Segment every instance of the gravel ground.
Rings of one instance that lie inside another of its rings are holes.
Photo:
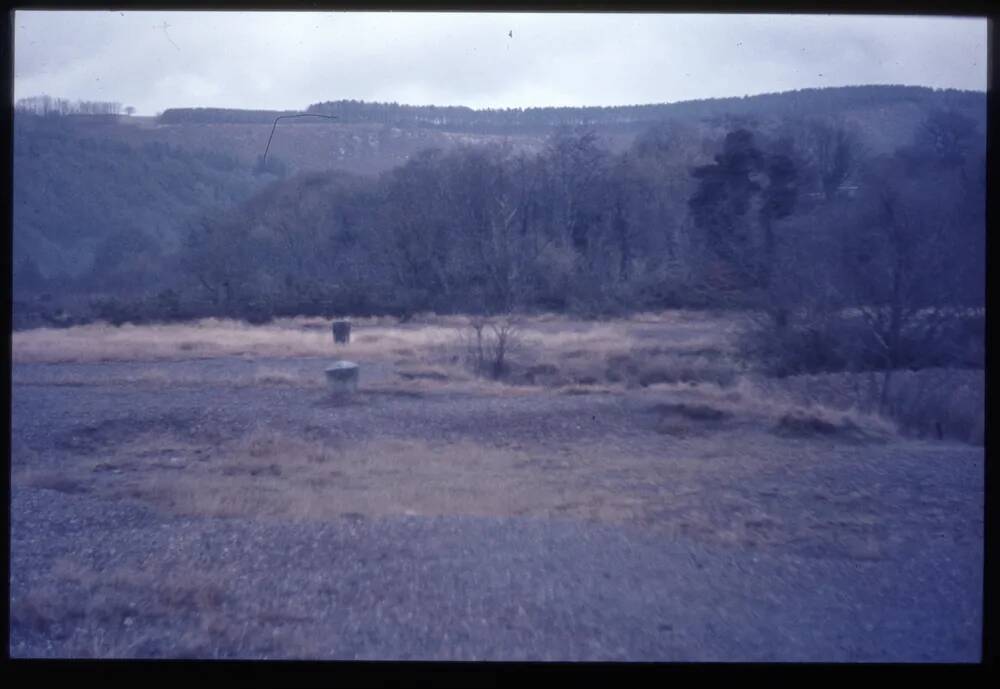
[[[877,558],[852,557],[823,539],[782,547],[746,548],[666,534],[654,528],[568,519],[446,516],[346,517],[322,520],[179,517],[135,503],[14,483],[11,508],[12,657],[76,656],[478,660],[977,662],[981,654],[983,450],[967,446],[912,444],[826,447],[825,462],[771,471],[730,491],[742,490],[760,503],[809,499],[809,490],[833,486],[842,493],[874,487],[874,507],[890,515]],[[99,384],[149,366],[141,364],[21,365],[14,366],[13,464],[58,468],[133,433],[168,425],[208,442],[262,426],[299,429],[342,440],[388,436],[552,444],[619,437],[640,444],[664,439],[634,430],[635,402],[610,396],[425,396],[359,395],[356,403],[334,408],[299,390],[278,386],[238,390],[223,383],[248,362],[231,359],[156,364],[175,373],[202,378],[201,385]],[[320,360],[275,360],[268,365],[322,371]],[[791,442],[781,451],[793,454],[805,448]],[[830,503],[831,519],[844,508]]]
[[[102,621],[108,637],[138,656],[479,660],[977,662],[979,657],[981,571],[973,565],[977,549],[932,542],[899,550],[880,562],[809,558],[709,547],[682,539],[667,541],[639,530],[566,521],[468,518],[401,518],[314,523],[165,519],[143,509],[35,489],[15,489],[13,496],[11,595],[16,596],[46,577],[54,560],[69,551],[80,553],[97,572],[127,563],[158,571],[177,565],[200,567],[222,582],[218,615],[247,635],[184,647],[187,621],[183,615],[144,617],[141,597],[134,608]],[[59,657],[74,635],[94,635],[92,626],[74,633],[72,621],[43,635],[15,626],[12,632],[12,656]]]

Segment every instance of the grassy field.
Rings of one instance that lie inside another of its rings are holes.
[[[260,427],[207,442],[193,439],[185,428],[163,424],[118,438],[112,428],[100,433],[101,451],[69,467],[35,469],[26,463],[17,478],[33,485],[95,491],[108,497],[137,497],[180,513],[225,516],[261,514],[321,519],[343,513],[390,514],[394,512],[535,516],[575,516],[616,521],[642,520],[663,499],[621,494],[618,484],[600,479],[607,468],[653,481],[658,476],[684,477],[689,486],[712,475],[754,470],[759,459],[752,450],[723,462],[690,465],[687,453],[663,457],[662,438],[687,445],[696,456],[723,457],[743,430],[839,437],[894,437],[894,425],[876,417],[800,401],[770,389],[764,396],[735,360],[730,343],[740,324],[734,316],[673,312],[602,322],[581,322],[551,315],[521,319],[509,356],[510,369],[502,381],[474,376],[466,362],[469,318],[428,316],[403,325],[390,319],[355,320],[351,344],[334,348],[326,320],[294,319],[257,327],[231,321],[208,320],[191,324],[135,327],[92,325],[62,330],[35,330],[14,334],[14,363],[149,363],[123,370],[111,366],[98,377],[67,372],[45,379],[46,386],[127,385],[168,392],[182,387],[222,387],[245,391],[282,389],[322,400],[326,381],[313,370],[281,365],[292,358],[340,356],[385,374],[364,384],[353,405],[379,406],[386,400],[409,400],[436,417],[473,400],[519,400],[558,418],[560,402],[621,406],[622,416],[643,420],[642,434],[615,425],[606,437],[584,443],[553,442],[544,436],[498,444],[467,437],[453,442],[426,437],[395,437],[375,432],[363,442],[338,444],[291,427]],[[210,381],[198,374],[178,372],[171,362],[239,356],[254,363],[230,376]],[[31,383],[32,377],[15,371],[15,383]]]
[[[398,436],[375,428],[362,442],[334,442],[303,427],[263,425],[203,440],[179,424],[157,424],[117,437],[114,428],[100,425],[80,447],[100,450],[67,467],[52,468],[21,461],[15,473],[18,481],[68,491],[92,492],[111,498],[133,497],[180,514],[327,518],[346,513],[562,516],[624,522],[649,520],[666,501],[678,509],[701,491],[691,488],[758,472],[785,459],[789,441],[884,443],[926,430],[913,418],[941,419],[967,441],[983,431],[974,376],[928,371],[924,385],[910,372],[899,389],[913,397],[900,413],[910,424],[864,412],[864,381],[844,374],[775,380],[754,376],[736,356],[731,344],[741,325],[734,315],[669,312],[601,322],[581,322],[551,315],[520,319],[510,354],[510,369],[502,381],[473,376],[467,360],[469,318],[428,316],[403,325],[390,319],[355,320],[351,344],[333,347],[326,320],[288,319],[262,327],[212,319],[191,324],[135,327],[92,325],[64,330],[37,330],[14,334],[14,363],[149,362],[125,369],[111,368],[98,377],[67,372],[45,379],[46,386],[126,385],[164,392],[186,387],[239,390],[238,395],[277,389],[325,404],[325,383],[317,368],[283,366],[285,361],[336,356],[353,359],[383,375],[365,383],[354,400],[326,402],[350,415],[402,400],[426,412],[431,429],[453,409],[455,419],[474,401],[516,400],[558,420],[561,400],[581,399],[567,419],[592,406],[622,415],[622,423],[609,425],[607,435],[578,443],[557,441],[542,434],[530,440],[515,426],[509,442],[488,442],[474,436],[449,441],[422,434]],[[254,364],[218,380],[175,370],[171,362],[238,356]],[[608,470],[641,479],[638,492],[604,478]],[[716,526],[693,517],[670,524],[713,534]],[[675,487],[643,494],[643,487],[662,484]],[[935,401],[919,400],[918,391],[933,390]],[[33,380],[15,369],[14,384]],[[663,454],[664,438],[675,451]]]
[[[319,524],[398,517],[477,517],[575,521],[634,527],[718,547],[779,552],[812,552],[860,562],[880,562],[901,535],[959,531],[956,515],[975,512],[969,495],[946,485],[953,470],[976,455],[983,431],[981,371],[902,371],[889,417],[872,414],[866,376],[843,374],[771,379],[756,374],[734,348],[743,323],[737,314],[666,312],[596,323],[548,315],[523,318],[516,325],[503,379],[476,376],[469,362],[470,322],[468,318],[424,316],[403,324],[391,319],[355,320],[350,345],[335,346],[324,319],[292,319],[261,326],[214,320],[164,326],[88,326],[14,333],[12,482],[58,496],[87,496],[106,506],[137,502],[166,521],[182,518],[209,530],[219,517],[270,523]],[[18,632],[57,638],[69,618],[84,625],[58,648],[72,656],[139,657],[163,646],[164,631],[132,632],[119,626],[137,618],[159,626],[176,610],[183,632],[168,648],[200,657],[270,648],[253,629],[274,627],[273,607],[252,605],[239,625],[221,608],[232,585],[192,560],[153,576],[157,563],[121,562],[96,565],[81,553],[66,551],[54,560],[44,577],[11,597]],[[363,369],[360,389],[349,398],[329,395],[322,370],[334,357],[358,361]],[[280,653],[307,653],[311,643],[300,622],[284,620],[289,633]]]
[[[559,394],[615,394],[639,388],[702,387],[708,397],[734,387],[753,406],[805,407],[813,415],[848,412],[914,436],[948,438],[983,445],[985,428],[985,381],[982,371],[939,369],[896,372],[884,419],[872,419],[871,409],[877,394],[874,374],[805,375],[776,379],[754,375],[751,364],[739,358],[734,342],[747,321],[738,314],[673,311],[600,321],[581,321],[558,315],[523,317],[515,321],[507,371],[502,382],[476,377],[469,366],[470,317],[424,315],[404,324],[391,317],[355,319],[351,344],[332,347],[328,321],[316,318],[281,319],[259,327],[232,320],[206,319],[195,323],[116,327],[100,323],[66,329],[38,329],[13,333],[14,363],[74,363],[149,362],[149,367],[119,379],[124,383],[197,384],[159,366],[155,362],[237,356],[264,362],[228,381],[233,386],[281,385],[320,389],[325,382],[319,377],[274,366],[274,361],[294,357],[340,357],[392,368],[392,379],[374,387],[384,391],[473,390],[499,395],[551,392]],[[77,385],[71,375],[57,382]]]

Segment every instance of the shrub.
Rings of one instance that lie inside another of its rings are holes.
[[[951,369],[931,369],[922,371],[899,371],[893,377],[888,391],[885,413],[897,422],[902,430],[908,434],[933,439],[943,439],[948,438],[979,445],[984,445],[985,409],[985,381],[982,372]]]
[[[174,289],[167,289],[157,294],[155,298],[155,303],[158,317],[163,320],[175,320],[180,316],[181,312],[180,296]]]
[[[883,370],[889,361],[888,354],[877,333],[867,326],[861,317],[839,313],[801,314],[786,325],[780,325],[771,317],[761,317],[740,337],[739,350],[745,359],[758,365],[765,373],[779,377],[811,373]],[[982,367],[984,360],[983,335],[983,316],[968,316],[950,320],[939,326],[932,327],[916,320],[902,332],[895,353],[896,368],[913,370],[936,367]]]
[[[762,396],[770,398],[787,395],[806,408],[824,407],[846,413],[851,410],[866,415],[878,413],[904,434],[934,440],[947,439],[982,445],[984,440],[985,414],[985,377],[983,371],[952,368],[892,372],[882,405],[884,374],[878,372],[805,375],[785,378],[779,381],[773,378],[756,380],[755,386],[760,386]]]
[[[271,322],[275,316],[275,310],[273,305],[269,300],[262,298],[256,298],[249,300],[239,308],[239,317],[252,325],[262,325]]]
[[[827,319],[817,319],[808,324],[780,325],[767,316],[760,318],[739,338],[738,349],[744,358],[759,365],[765,373],[779,377],[807,373],[845,370],[848,365],[848,355],[842,348],[850,334],[839,330]]]
[[[510,316],[497,319],[478,317],[472,319],[468,328],[460,337],[460,343],[467,364],[477,376],[487,376],[497,379],[504,377],[510,370],[509,356],[523,346],[516,322]]]
[[[113,325],[120,326],[127,322],[138,323],[143,322],[143,309],[139,301],[121,299],[117,297],[103,297],[92,300],[89,307],[98,320],[104,320]]]

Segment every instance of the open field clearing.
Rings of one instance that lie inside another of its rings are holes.
[[[118,327],[97,323],[61,329],[43,328],[13,333],[13,357],[15,362],[67,363],[176,360],[224,356],[285,357],[331,356],[330,321],[318,318],[279,319],[260,326],[224,319],[205,319],[191,323],[135,326],[129,323]],[[677,311],[658,314],[637,314],[629,318],[598,322],[580,322],[561,315],[528,316],[518,320],[521,339],[531,346],[572,358],[580,352],[613,353],[644,344],[662,344],[653,339],[667,335],[671,345],[690,353],[724,341],[738,324],[733,316]],[[460,333],[470,323],[469,317],[428,315],[403,324],[391,317],[352,319],[354,334],[350,343],[335,350],[338,356],[388,360],[415,355],[419,349],[422,360],[446,350],[452,355]]]
[[[731,340],[741,324],[734,316],[671,312],[596,323],[536,316],[520,321],[505,383],[479,378],[467,368],[463,318],[425,317],[403,325],[389,319],[355,320],[351,344],[334,347],[327,320],[297,319],[256,327],[228,321],[118,328],[99,325],[15,333],[13,365],[11,651],[14,656],[630,660],[976,661],[979,657],[982,572],[983,449],[973,436],[982,375],[938,371],[903,379],[907,386],[950,390],[940,408],[969,407],[940,437],[862,412],[850,395],[861,383],[836,378],[769,380],[754,377],[736,361]],[[329,395],[322,370],[336,357],[361,363],[360,390],[346,399]]]

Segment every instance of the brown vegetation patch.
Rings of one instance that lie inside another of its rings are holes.
[[[382,389],[366,390],[359,392],[363,395],[393,397],[415,399],[422,399],[426,397],[427,393],[421,390],[398,388],[380,388]]]
[[[954,440],[980,446],[984,443],[985,415],[985,373],[981,370],[943,369],[926,369],[918,371],[896,371],[891,375],[886,406],[881,415],[906,435],[935,440]],[[765,379],[755,382],[760,397],[785,399],[800,406],[818,405],[842,412],[861,413],[871,416],[878,415],[883,372],[803,375],[779,379]]]
[[[551,517],[642,524],[706,541],[762,546],[813,543],[858,557],[877,550],[882,535],[874,530],[876,499],[841,505],[831,488],[785,482],[771,492],[759,492],[753,481],[789,467],[807,468],[829,460],[829,443],[783,442],[767,431],[784,425],[790,438],[841,439],[838,415],[818,410],[799,412],[757,398],[751,387],[735,390],[677,387],[631,393],[642,429],[611,426],[603,438],[576,442],[560,438],[443,441],[411,437],[364,440],[345,437],[314,423],[299,430],[259,428],[243,436],[195,445],[177,431],[136,437],[93,457],[74,457],[57,476],[105,500],[135,499],[172,515],[297,519],[363,518],[390,515],[441,515]],[[374,405],[380,395],[407,395],[418,392],[390,387],[354,396]],[[54,480],[15,466],[13,481],[39,485]],[[474,382],[485,390],[496,386],[496,394],[522,394],[518,387],[485,381]],[[594,386],[560,390],[566,395],[617,391]],[[551,395],[536,388],[523,394]]]
[[[449,375],[439,370],[423,369],[412,369],[410,370],[403,370],[397,371],[397,375],[406,380],[421,380],[446,381],[450,379]]]
[[[336,408],[366,406],[370,404],[371,402],[367,393],[339,393],[329,392],[317,398],[312,405],[318,408]]]
[[[981,370],[928,369],[921,371],[897,371],[889,389],[887,414],[897,422],[904,433],[919,437],[934,439],[952,439],[983,447],[985,439],[985,373]]]
[[[670,404],[656,404],[651,410],[663,416],[677,416],[696,421],[715,422],[728,418],[731,414],[722,410],[708,405],[700,404],[675,403]]]
[[[515,363],[510,366],[509,371],[504,379],[507,383],[548,388],[552,388],[572,382],[570,375],[561,370],[559,366],[548,362],[536,363]]]
[[[181,373],[159,366],[139,371],[114,373],[98,376],[65,375],[58,377],[49,377],[40,381],[25,376],[15,377],[14,384],[21,385],[40,385],[56,387],[69,387],[135,385],[160,387],[201,386],[207,385],[204,377]],[[242,388],[261,386],[286,386],[304,388],[322,387],[325,383],[322,375],[313,375],[300,371],[286,370],[271,366],[261,366],[251,373],[238,373],[227,379],[213,380],[210,385]]]
[[[128,442],[149,433],[160,434],[166,432],[189,432],[193,418],[171,414],[137,418],[123,417],[75,427],[61,434],[56,444],[62,449],[83,454],[90,454],[106,448]]]
[[[668,495],[708,479],[713,471],[674,451],[665,455],[655,438],[609,436],[606,442],[553,445],[545,440],[531,446],[464,441],[434,442],[417,438],[358,440],[334,438],[312,427],[300,433],[259,428],[241,437],[199,446],[175,434],[145,435],[111,447],[92,459],[81,458],[65,466],[58,478],[73,490],[83,486],[95,497],[114,500],[135,499],[171,514],[326,519],[349,513],[371,516],[398,514],[550,517],[555,515],[622,522],[640,518]],[[748,453],[711,464],[732,478],[757,462]],[[13,481],[38,485],[56,480],[54,475],[40,476],[23,467],[14,473]],[[644,483],[636,491],[617,479],[608,480],[611,467],[623,476],[642,476]],[[662,487],[653,493],[642,487],[648,484]]]
[[[213,649],[226,645],[239,646],[233,622],[225,612],[229,597],[221,581],[190,566],[158,567],[154,571],[130,564],[118,565],[101,571],[67,558],[57,560],[45,580],[37,582],[25,593],[11,598],[11,625],[64,642],[70,657],[122,658],[153,657],[168,654],[177,657],[212,657]],[[165,643],[165,637],[155,631],[158,625],[175,626],[179,623],[185,628],[182,638]]]
[[[655,422],[654,429],[657,433],[681,437],[718,430],[722,421],[730,418],[731,414],[720,409],[705,404],[685,403],[663,403],[652,406],[651,410],[657,417]]]
[[[559,389],[560,394],[573,396],[578,395],[605,394],[614,394],[616,390],[607,386],[588,384],[582,384],[567,386]]]
[[[631,354],[615,354],[607,357],[606,363],[605,378],[611,382],[619,382],[624,380],[637,378],[639,374],[639,368],[638,364]]]
[[[814,414],[803,412],[797,412],[782,416],[773,430],[777,434],[785,437],[800,438],[809,438],[820,437],[845,440],[862,440],[870,437],[864,431],[849,418],[844,417],[837,421],[833,421]]]
[[[730,385],[736,381],[735,365],[720,363],[717,357],[692,356],[690,352],[673,348],[657,347],[607,356],[602,378],[609,382],[623,382],[644,387],[660,384],[687,383],[712,383],[720,385]]]
[[[52,490],[68,494],[80,494],[87,493],[91,490],[86,483],[73,477],[67,476],[54,471],[28,470],[21,474],[22,480],[25,484],[39,488]]]
[[[325,382],[320,375],[310,375],[300,372],[263,367],[258,369],[249,381],[239,380],[236,384],[272,385],[311,388],[319,388],[324,386]]]
[[[780,434],[804,437],[819,435],[830,436],[840,432],[842,427],[815,416],[801,414],[782,416],[775,430]]]

